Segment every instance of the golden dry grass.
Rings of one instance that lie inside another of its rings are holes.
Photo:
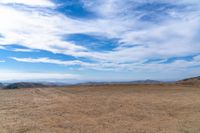
[[[100,86],[78,86],[74,87],[52,88],[23,89],[11,90],[0,90],[0,133],[200,133],[200,88],[198,87],[175,85],[104,85]]]

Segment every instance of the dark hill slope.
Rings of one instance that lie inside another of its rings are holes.
[[[0,84],[0,88],[2,88],[4,86],[1,82]]]
[[[3,88],[6,89],[14,89],[27,88],[37,88],[46,87],[48,86],[40,83],[32,83],[20,82],[18,83],[13,83],[8,85]]]
[[[200,85],[200,76],[198,77],[188,78],[183,80],[177,81],[178,84],[189,85]]]

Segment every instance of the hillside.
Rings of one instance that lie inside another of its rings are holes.
[[[8,85],[3,88],[6,89],[12,89],[27,88],[37,88],[46,87],[48,86],[40,83],[31,83],[23,82],[19,82],[17,83],[13,83]]]
[[[2,88],[4,86],[1,82],[0,84],[0,88]]]
[[[177,81],[178,84],[191,85],[200,85],[200,76],[198,77],[188,78],[183,80]]]

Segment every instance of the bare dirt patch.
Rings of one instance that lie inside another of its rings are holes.
[[[57,88],[46,88],[7,90],[0,90],[0,132],[3,133],[200,133],[200,88],[198,87],[178,85],[104,85],[100,86],[81,86]]]

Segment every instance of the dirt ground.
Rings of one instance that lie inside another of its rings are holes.
[[[16,90],[0,90],[0,133],[200,133],[200,87],[175,85],[103,85],[101,86],[79,86],[73,87],[51,88],[18,89]]]

